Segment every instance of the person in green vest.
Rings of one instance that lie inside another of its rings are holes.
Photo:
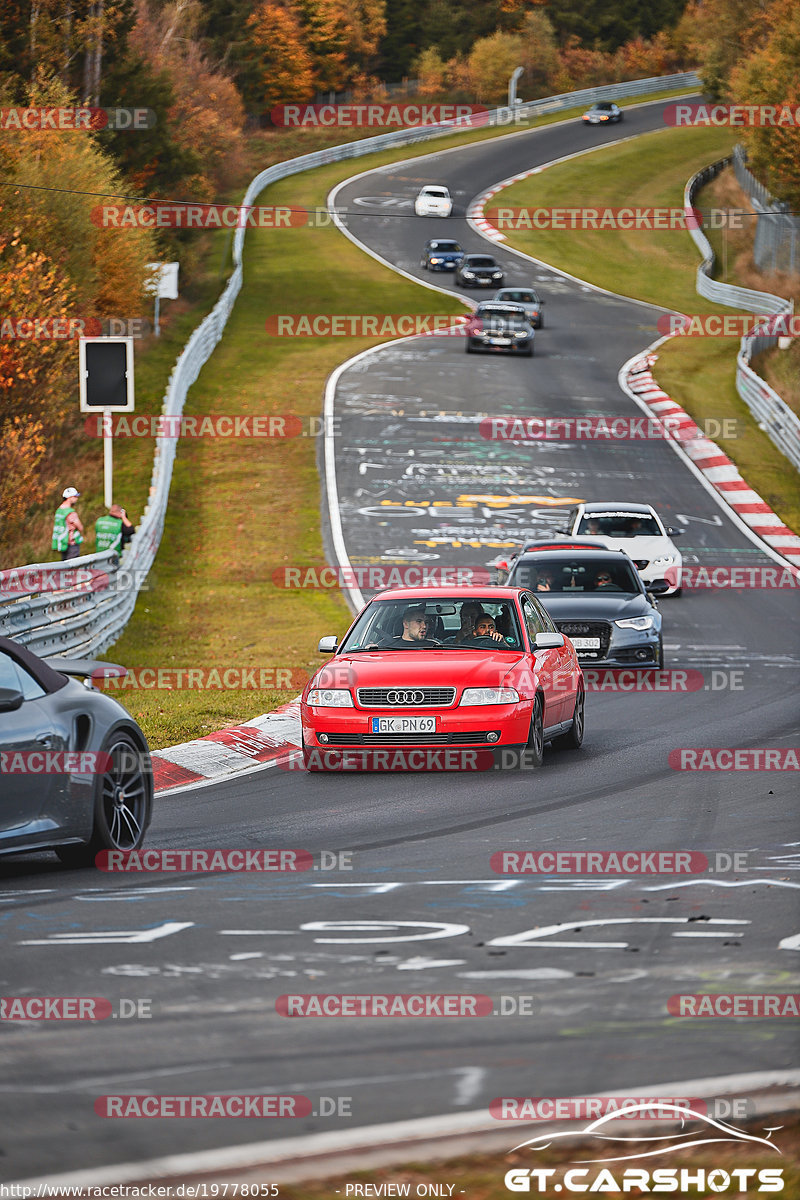
[[[100,517],[95,523],[96,547],[97,552],[110,549],[121,551],[132,538],[134,531],[133,523],[129,519],[124,508],[117,504],[112,504],[109,509],[108,514]]]
[[[81,545],[84,539],[84,527],[75,509],[75,504],[80,495],[77,489],[73,487],[67,487],[62,494],[62,503],[55,512],[52,540],[52,549],[61,553],[62,561],[79,557],[81,553]]]

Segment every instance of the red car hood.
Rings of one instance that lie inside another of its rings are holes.
[[[321,670],[330,672],[337,677],[347,671],[346,682],[322,679],[321,686],[377,687],[462,686],[501,686],[504,678],[524,657],[519,651],[463,650],[425,650],[393,651],[389,650],[342,655],[330,660]],[[315,680],[316,687],[321,683]]]

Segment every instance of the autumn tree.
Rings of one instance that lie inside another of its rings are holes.
[[[785,106],[794,114],[800,110],[800,8],[794,0],[776,0],[768,14],[765,43],[732,71],[729,83],[730,98],[741,104]],[[796,128],[790,125],[742,128],[741,135],[748,150],[750,168],[762,179],[777,198],[788,202],[795,211],[800,211],[800,142]]]
[[[513,71],[519,66],[522,53],[522,41],[519,35],[498,32],[476,42],[469,56],[469,67],[472,84],[477,100],[481,102],[502,101],[507,98],[508,84]]]
[[[247,59],[251,65],[254,93],[245,99],[262,109],[270,109],[284,103],[309,100],[314,96],[315,83],[312,59],[306,45],[299,17],[293,5],[282,0],[265,0],[254,11],[247,22],[248,38]]]
[[[63,272],[44,254],[26,244],[19,229],[0,235],[0,547],[13,545],[23,532],[28,509],[44,499],[40,470],[50,447],[51,453],[68,412],[70,392],[76,377],[76,342],[60,339],[29,340],[15,335],[25,327],[17,323],[33,318],[63,320],[75,315],[75,293]],[[9,228],[8,213],[0,207],[0,228]]]
[[[436,47],[429,47],[420,54],[413,64],[412,68],[419,84],[419,94],[424,97],[436,96],[444,90],[446,75],[446,65]]]

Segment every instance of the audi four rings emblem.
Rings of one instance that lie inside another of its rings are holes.
[[[388,692],[386,698],[388,705],[407,705],[422,704],[424,700],[424,693],[418,690],[412,691],[400,691],[394,690]]]

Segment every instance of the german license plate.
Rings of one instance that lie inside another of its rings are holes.
[[[377,734],[436,733],[436,717],[423,717],[397,716],[395,717],[371,717],[371,733]]]
[[[506,338],[497,337],[499,338],[489,338],[489,345],[502,346],[506,346],[510,345],[510,340]]]
[[[576,650],[594,650],[600,648],[600,641],[599,637],[575,637],[571,639]]]

